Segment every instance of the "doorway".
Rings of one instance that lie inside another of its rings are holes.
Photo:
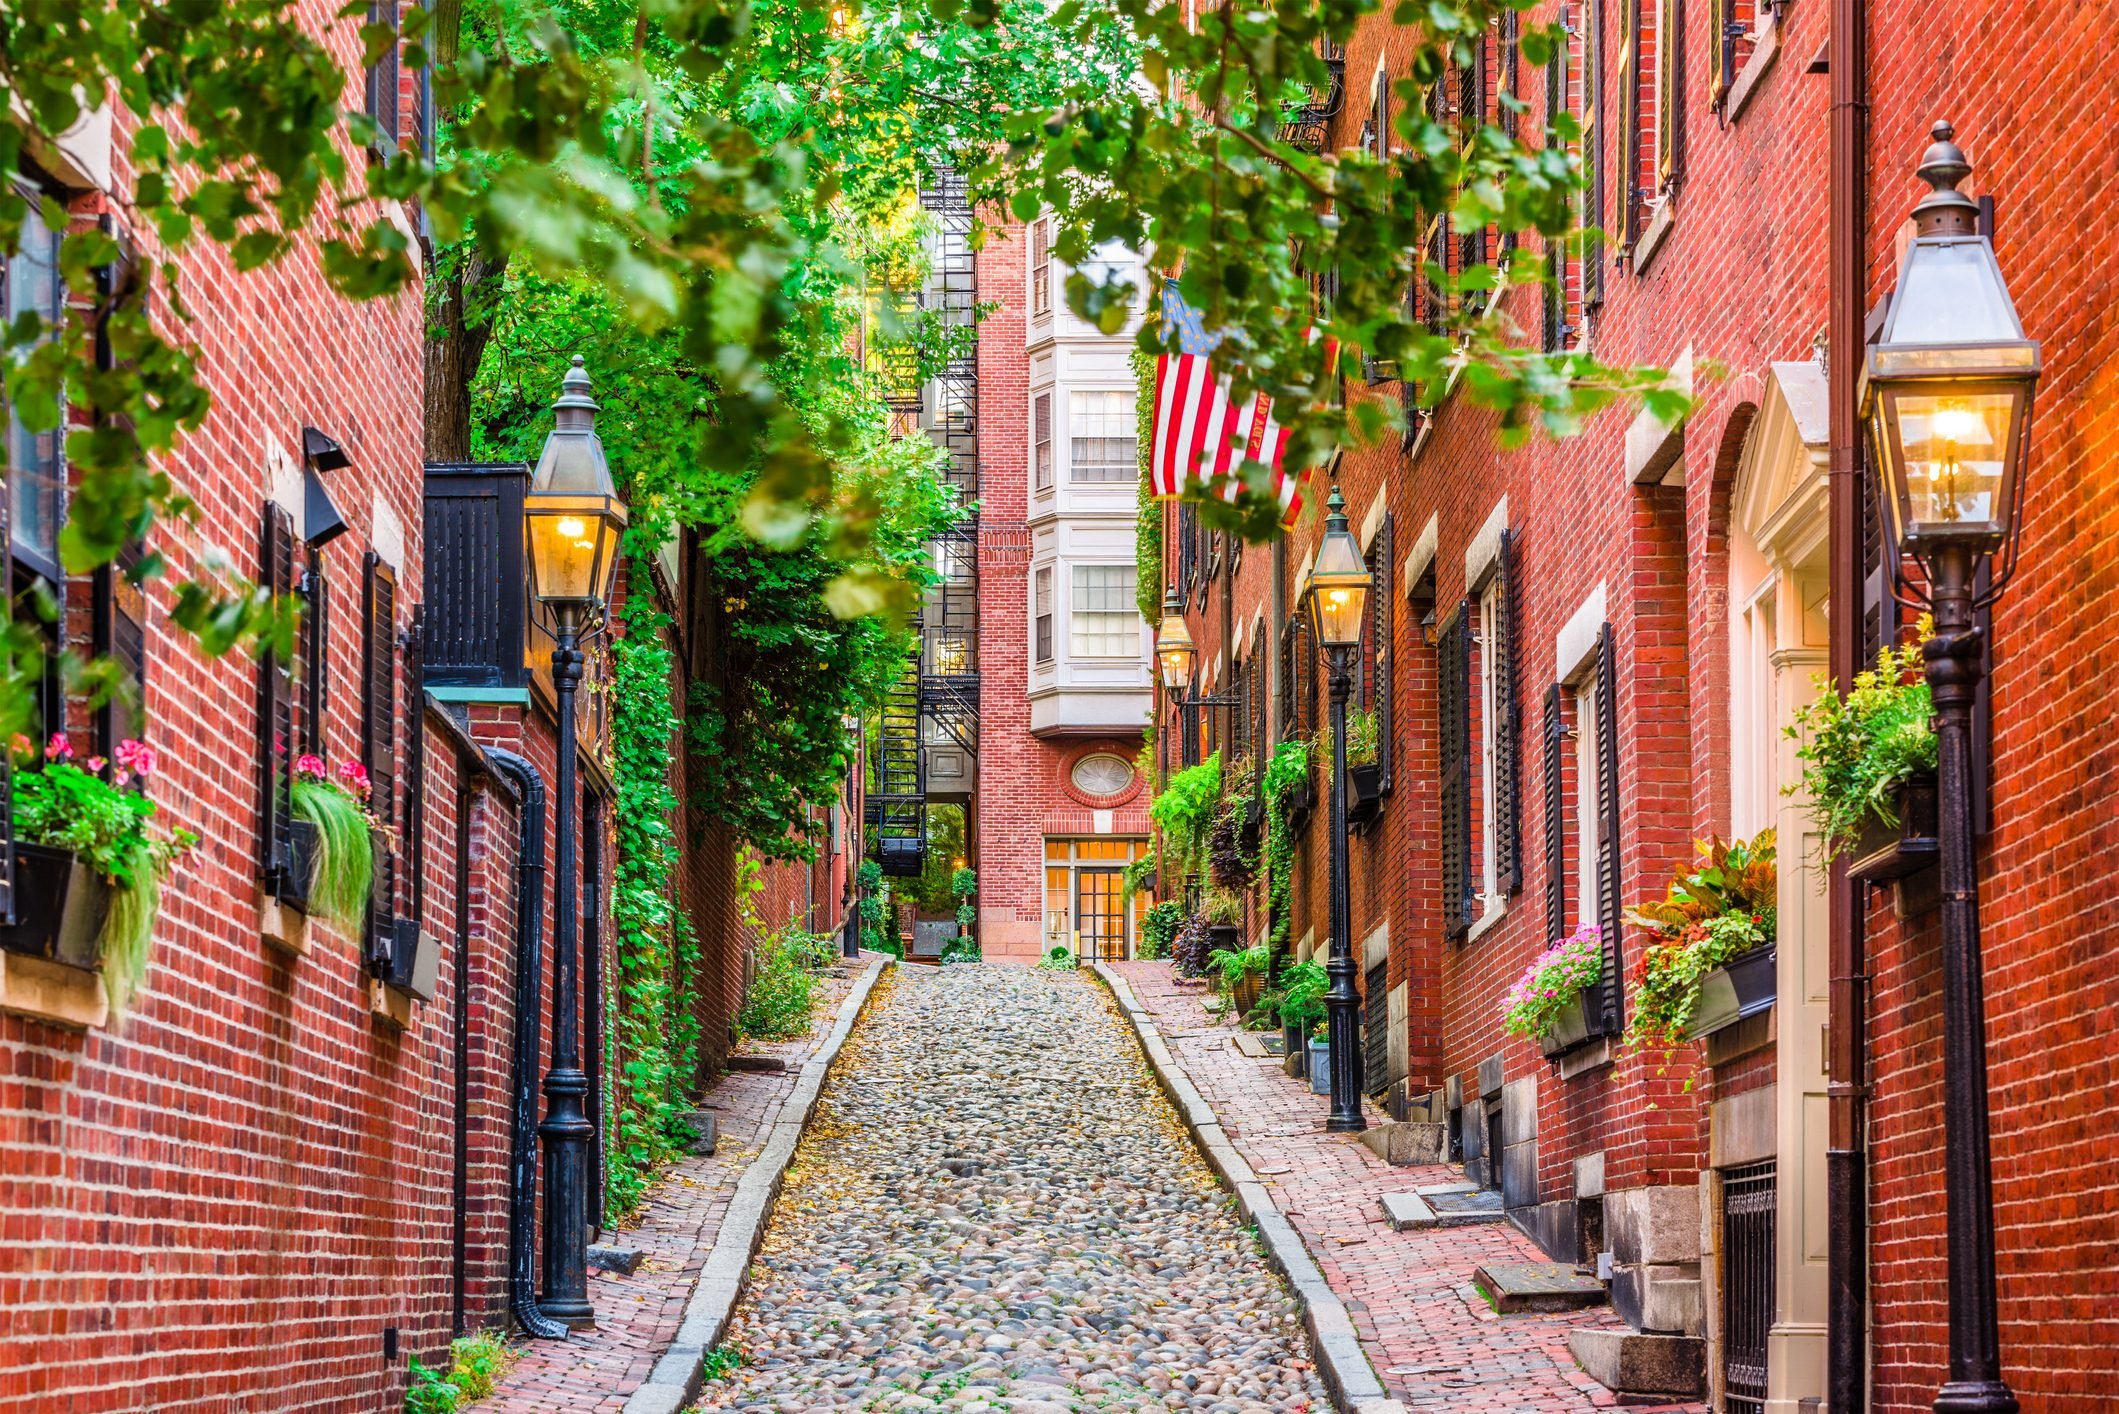
[[[1075,917],[1078,930],[1080,962],[1122,961],[1127,955],[1128,930],[1121,869],[1106,867],[1083,867],[1076,870]]]

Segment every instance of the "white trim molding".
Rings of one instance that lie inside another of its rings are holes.
[[[1555,680],[1564,683],[1572,681],[1593,663],[1603,626],[1607,619],[1607,587],[1601,581],[1555,635]]]

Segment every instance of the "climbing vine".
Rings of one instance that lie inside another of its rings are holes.
[[[616,1221],[637,1209],[654,1169],[674,1156],[685,1135],[680,1117],[697,1057],[698,1030],[689,986],[697,951],[689,922],[674,903],[676,795],[669,782],[669,758],[679,725],[671,700],[672,655],[660,635],[669,622],[646,593],[627,600],[624,635],[614,643],[611,728],[616,863],[611,890],[616,982],[605,1074],[615,1076],[605,1204]],[[633,562],[631,583],[649,583],[645,562]]]
[[[1299,737],[1279,743],[1269,758],[1261,786],[1266,805],[1265,852],[1273,947],[1285,948],[1291,928],[1294,840],[1290,820],[1290,796],[1309,781],[1309,745]]]
[[[1152,625],[1160,620],[1163,594],[1163,503],[1155,498],[1150,477],[1150,460],[1154,439],[1154,398],[1153,381],[1156,359],[1154,355],[1137,347],[1129,352],[1129,363],[1136,381],[1136,444],[1138,460],[1136,546],[1136,599],[1143,618]]]

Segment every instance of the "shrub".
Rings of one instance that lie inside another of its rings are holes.
[[[1212,949],[1209,940],[1207,920],[1198,914],[1185,919],[1172,940],[1171,955],[1178,975],[1195,979],[1204,976]]]
[[[1583,991],[1600,980],[1603,954],[1600,929],[1595,924],[1583,924],[1569,937],[1553,941],[1502,996],[1502,1028],[1509,1034],[1532,1039],[1545,1036],[1561,1012]]]
[[[1139,957],[1144,960],[1159,960],[1169,956],[1172,943],[1184,920],[1183,908],[1174,901],[1164,901],[1149,908],[1143,917],[1140,926]]]
[[[737,1028],[743,1036],[764,1040],[788,1040],[807,1034],[814,1002],[815,971],[831,962],[834,953],[828,936],[812,934],[792,922],[759,936],[754,945],[755,973],[737,1017]]]
[[[410,1382],[405,1399],[406,1414],[452,1414],[472,1403],[489,1397],[515,1356],[498,1333],[482,1332],[455,1340],[450,1347],[451,1367],[444,1373],[426,1367],[416,1356],[409,1359]]]
[[[1315,961],[1306,961],[1288,966],[1283,973],[1277,999],[1277,1011],[1282,1025],[1306,1030],[1325,1017],[1325,995],[1329,985],[1329,978],[1323,967]]]
[[[1075,954],[1063,944],[1056,944],[1049,948],[1039,963],[1039,968],[1047,970],[1075,970],[1078,964]]]

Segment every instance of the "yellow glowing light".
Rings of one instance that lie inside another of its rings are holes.
[[[563,517],[557,523],[556,528],[560,536],[572,540],[579,541],[586,535],[587,527],[582,519],[574,517]]]

